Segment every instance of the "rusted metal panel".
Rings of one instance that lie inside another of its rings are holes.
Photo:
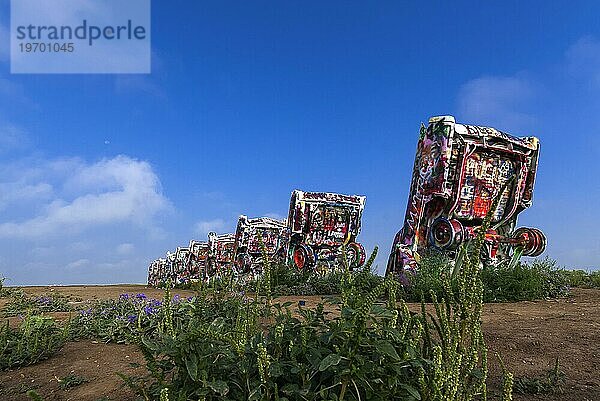
[[[417,267],[420,255],[432,247],[452,255],[460,245],[474,238],[495,197],[500,196],[498,207],[493,211],[491,228],[486,233],[485,246],[487,259],[493,263],[506,259],[520,246],[525,256],[537,256],[545,250],[546,238],[539,229],[523,227],[515,230],[518,214],[531,205],[540,146],[537,137],[518,138],[493,128],[456,123],[453,116],[431,117],[427,128],[421,127],[413,171],[408,204],[403,227],[396,235],[387,267],[387,273],[400,273],[405,269],[413,269]],[[500,190],[513,176],[514,180],[501,195]]]
[[[355,240],[360,232],[362,213],[365,206],[366,196],[319,192],[307,192],[296,190],[292,193],[287,221],[290,234],[290,239],[288,247],[288,256],[296,267],[300,269],[313,267],[319,263],[333,264],[341,255],[342,249],[346,249],[351,267],[361,266],[365,259],[365,252],[363,246]]]

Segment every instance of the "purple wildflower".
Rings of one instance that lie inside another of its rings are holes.
[[[81,316],[90,316],[92,313],[92,308],[88,308],[90,309],[82,310],[80,312]]]
[[[144,307],[144,311],[146,315],[151,315],[155,313],[156,313],[157,310],[151,306],[149,305],[148,305]]]
[[[138,293],[136,296],[137,299],[142,299],[144,300],[148,297],[143,293]]]
[[[132,323],[136,322],[137,318],[137,316],[135,315],[128,315],[127,317],[127,321],[130,323]]]
[[[119,298],[121,300],[128,300],[129,298],[129,294],[125,293],[124,293],[120,295]]]

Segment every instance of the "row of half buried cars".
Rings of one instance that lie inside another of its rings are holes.
[[[460,248],[479,236],[483,239],[482,257],[487,263],[496,264],[509,260],[517,261],[521,256],[538,256],[546,250],[547,238],[541,230],[531,227],[517,227],[518,214],[531,206],[540,147],[537,137],[516,137],[494,128],[456,123],[454,116],[437,116],[430,119],[427,127],[421,126],[404,223],[394,240],[388,261],[386,275],[402,276],[406,271],[417,271],[420,256],[433,249],[454,258]],[[195,246],[206,250],[200,257],[192,244],[151,264],[149,278],[156,282],[156,276],[180,279],[210,277],[228,269],[247,274],[259,272],[262,262],[261,249],[263,243],[271,259],[295,265],[299,269],[335,264],[345,250],[351,267],[362,266],[365,258],[364,248],[355,240],[360,230],[365,197],[336,194],[293,191],[287,220],[279,221],[268,218],[249,219],[241,215],[236,233],[222,236],[210,235],[208,241]],[[490,226],[482,233],[486,216],[490,219]]]
[[[292,192],[288,218],[280,220],[269,217],[249,218],[244,215],[239,217],[236,233],[224,234],[209,233],[206,241],[191,240],[187,247],[178,247],[175,252],[167,252],[166,256],[155,260],[150,264],[148,272],[148,285],[157,286],[164,282],[181,283],[193,280],[204,280],[230,273],[252,276],[261,273],[265,253],[271,262],[291,264],[298,269],[312,269],[317,266],[332,268],[339,264],[344,252],[348,264],[352,269],[364,265],[366,254],[364,248],[356,239],[360,232],[362,215],[367,197],[363,196],[321,192],[307,192],[296,190]]]

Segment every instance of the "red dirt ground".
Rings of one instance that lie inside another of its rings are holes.
[[[499,399],[500,368],[495,353],[500,353],[507,368],[517,376],[544,376],[557,356],[566,375],[566,383],[563,393],[524,396],[515,394],[514,399],[518,401],[600,401],[600,290],[574,289],[571,297],[566,299],[484,305],[483,324],[490,362],[489,389],[489,400]],[[91,341],[71,342],[49,359],[32,366],[0,372],[0,401],[29,400],[25,393],[28,389],[34,389],[46,400],[66,400],[89,401],[111,400],[132,401],[136,398],[115,373],[141,374],[144,369],[132,367],[132,363],[144,364],[141,354],[131,345],[103,344]],[[24,288],[27,293],[38,295],[54,291],[85,300],[103,298],[115,298],[124,292],[134,293],[143,292],[152,297],[160,298],[163,292],[142,286],[120,285],[114,286],[33,287]],[[58,380],[70,374],[74,374],[86,378],[88,382],[67,390],[60,390]],[[284,297],[281,301],[290,300],[295,302],[303,298],[308,306],[316,305],[321,297]],[[178,291],[181,296],[192,295],[190,291]],[[66,314],[56,314],[60,318],[64,318]]]

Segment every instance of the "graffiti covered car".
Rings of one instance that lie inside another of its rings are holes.
[[[163,270],[164,272],[164,266],[167,260],[163,258],[159,258],[152,261],[148,269],[148,285],[150,286],[157,287],[161,284],[162,280]]]
[[[166,274],[165,278],[166,280],[170,280],[172,283],[176,283],[177,279],[176,258],[176,252],[167,251],[166,256],[166,268],[165,272]]]
[[[229,272],[233,268],[234,260],[235,234],[230,233],[226,234],[221,234],[219,235],[214,232],[209,232],[208,237],[209,252],[208,263],[207,276],[211,277],[223,274]]]
[[[209,257],[210,248],[208,242],[204,241],[191,240],[189,244],[189,251],[187,264],[188,274],[191,281],[205,280],[207,272],[207,265]]]
[[[511,257],[538,256],[546,249],[546,237],[539,229],[524,227],[515,229],[519,213],[531,205],[539,152],[539,140],[534,137],[518,138],[493,128],[456,123],[453,116],[431,117],[427,128],[421,127],[404,224],[395,237],[387,267],[387,274],[399,274],[406,268],[413,269],[417,267],[419,256],[428,249],[437,249],[452,256],[461,244],[474,238],[495,198],[499,196],[498,206],[492,213],[491,227],[485,234],[485,258],[494,263]]]
[[[178,247],[175,253],[174,264],[174,273],[175,277],[174,279],[176,283],[183,283],[189,281],[189,271],[187,267],[188,263],[189,255],[189,251],[190,251],[188,247]]]
[[[159,263],[157,269],[156,280],[159,285],[163,284],[170,280],[173,284],[176,280],[175,265],[175,259],[176,253],[167,251],[164,258],[158,258]]]
[[[269,217],[249,218],[245,215],[241,215],[238,220],[235,238],[235,265],[238,272],[242,274],[254,273],[258,273],[262,270],[263,256],[263,252],[262,245],[264,245],[266,253],[271,261],[280,262],[285,262],[287,244],[289,236],[288,234],[286,220],[279,220]]]
[[[288,254],[297,269],[312,268],[319,263],[335,263],[345,250],[347,259],[350,267],[355,268],[364,264],[366,254],[364,248],[360,243],[356,242],[356,238],[360,232],[362,213],[365,206],[366,196],[319,192],[307,192],[296,190],[292,192],[287,222],[290,235],[288,250]]]

